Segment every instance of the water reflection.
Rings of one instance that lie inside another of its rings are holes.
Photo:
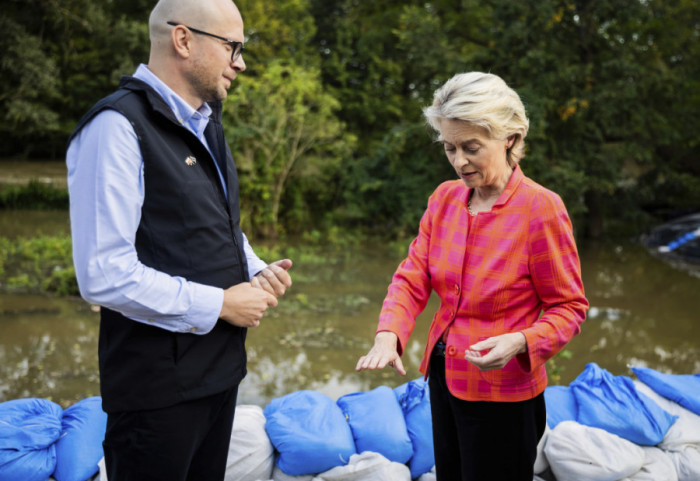
[[[293,286],[277,308],[264,318],[260,328],[250,331],[248,339],[249,373],[240,388],[239,402],[265,405],[273,398],[301,389],[310,389],[325,393],[334,399],[348,393],[368,390],[380,385],[396,386],[421,375],[417,370],[422,354],[430,320],[438,301],[434,296],[420,317],[403,359],[408,374],[404,379],[392,371],[355,373],[354,367],[358,358],[371,347],[378,314],[388,283],[400,257],[378,245],[350,251],[295,259]],[[700,373],[700,326],[696,314],[700,305],[700,280],[652,258],[641,246],[589,244],[581,247],[584,282],[592,307],[581,334],[567,346],[571,356],[556,358],[561,384],[569,384],[589,362],[595,362],[615,374],[629,374],[628,365],[639,365],[676,373]],[[49,398],[65,406],[85,397],[99,394],[96,351],[99,316],[80,300],[55,299],[36,296],[0,295],[0,401],[31,396]]]
[[[66,406],[86,397],[99,394],[99,383],[97,375],[97,318],[82,301],[61,300],[38,296],[0,295],[0,323],[3,335],[0,341],[0,401],[24,397],[45,397]]]

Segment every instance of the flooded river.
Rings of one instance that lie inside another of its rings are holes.
[[[403,379],[392,371],[354,373],[356,360],[370,348],[380,307],[393,271],[405,252],[406,243],[401,249],[369,245],[294,258],[293,286],[257,328],[248,333],[249,373],[240,388],[239,403],[265,405],[273,398],[301,389],[317,390],[335,398],[348,393],[368,390],[383,384],[393,387],[419,376],[418,368],[431,318],[439,302],[434,297],[419,319],[403,360],[409,374]],[[637,244],[586,244],[579,245],[585,289],[592,307],[581,334],[548,366],[553,383],[568,384],[592,361],[615,374],[629,375],[628,365],[646,366],[672,373],[700,373],[700,278],[661,262]],[[81,300],[29,295],[0,294],[0,402],[23,397],[45,397],[66,406],[82,398],[100,394],[97,361],[98,310]],[[70,232],[67,212],[0,211],[0,237],[29,237],[40,234],[64,234]],[[4,163],[3,183],[20,184],[31,178],[65,188],[65,168],[62,163]]]
[[[301,389],[313,389],[335,398],[348,393],[368,390],[383,384],[392,387],[419,376],[418,369],[429,322],[438,302],[434,297],[418,322],[403,361],[409,373],[404,379],[392,372],[354,373],[355,361],[370,348],[381,303],[393,272],[402,255],[400,250],[374,244],[295,259],[293,287],[257,329],[248,332],[249,373],[240,388],[239,403],[265,405],[273,398]],[[647,366],[671,373],[700,373],[700,280],[649,255],[643,247],[633,244],[584,244],[580,247],[585,289],[592,306],[581,334],[569,344],[566,354],[556,357],[551,378],[562,385],[571,382],[590,361],[616,374],[629,374],[628,365]],[[66,406],[80,399],[99,394],[96,350],[99,318],[98,310],[79,299],[64,299],[33,295],[1,294],[0,299],[0,402],[21,397],[45,397]],[[66,212],[30,213],[0,211],[0,228],[5,236],[69,231]]]

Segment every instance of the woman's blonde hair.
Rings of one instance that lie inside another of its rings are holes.
[[[470,72],[455,75],[435,92],[432,106],[425,108],[423,112],[428,122],[435,131],[440,132],[440,121],[444,119],[463,121],[484,128],[493,139],[506,139],[512,135],[516,138],[507,152],[507,162],[514,167],[524,155],[524,141],[529,128],[529,121],[526,115],[524,106],[518,94],[496,75],[482,72]]]

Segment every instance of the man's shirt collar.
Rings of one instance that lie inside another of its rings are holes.
[[[203,133],[208,123],[212,110],[210,106],[205,102],[199,109],[195,109],[191,106],[160,79],[144,64],[140,64],[133,76],[151,86],[163,99],[172,110],[175,116],[180,123],[191,131],[199,138],[203,138]]]

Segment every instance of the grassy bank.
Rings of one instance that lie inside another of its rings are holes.
[[[69,206],[68,190],[41,183],[39,180],[31,180],[28,184],[17,186],[3,186],[0,190],[0,209],[22,209],[45,210],[67,210]]]

